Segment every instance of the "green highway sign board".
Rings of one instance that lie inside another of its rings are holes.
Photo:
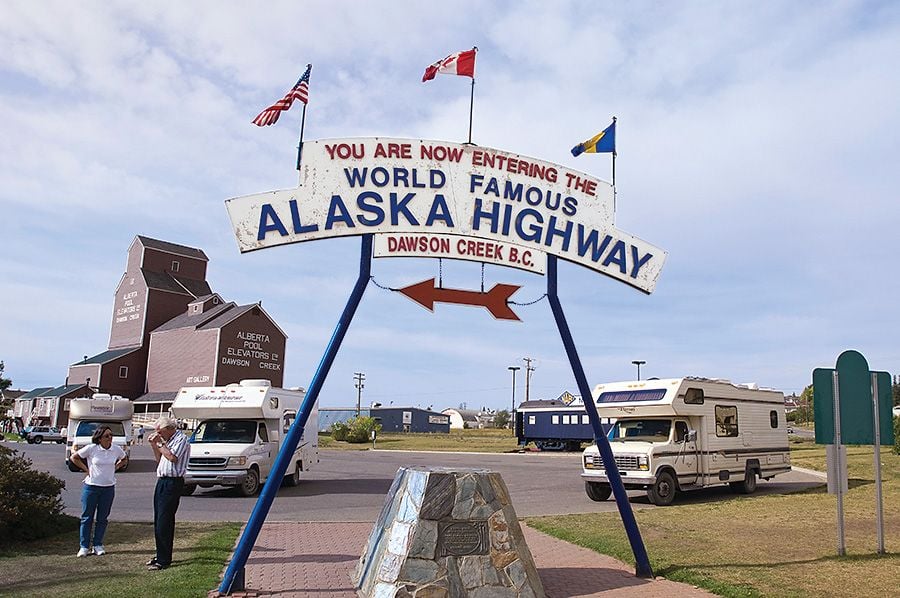
[[[859,352],[850,350],[842,353],[838,358],[835,369],[818,368],[813,371],[815,434],[816,444],[835,444],[834,405],[834,392],[833,373],[837,371],[840,409],[840,428],[841,444],[874,445],[875,441],[874,424],[873,375],[877,381],[881,445],[893,444],[891,376],[886,372],[871,372],[865,358]]]

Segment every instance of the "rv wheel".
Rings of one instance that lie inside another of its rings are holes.
[[[585,490],[588,497],[593,501],[602,502],[607,500],[610,496],[612,492],[610,485],[596,482],[589,482],[585,481]]]
[[[285,486],[294,487],[300,483],[300,479],[302,470],[302,466],[300,462],[298,462],[293,473],[286,475],[283,482]]]
[[[752,494],[757,489],[757,479],[756,472],[751,469],[747,469],[744,480],[737,482],[730,482],[729,485],[732,491],[744,494]]]
[[[248,497],[255,495],[259,488],[259,474],[257,470],[253,468],[248,470],[247,475],[242,484],[238,488],[241,495]]]
[[[74,465],[71,461],[67,460],[66,462],[67,468],[68,466],[69,471],[74,472],[82,471]]]
[[[666,506],[671,505],[674,500],[676,493],[676,483],[671,473],[667,471],[663,471],[657,475],[656,482],[647,489],[647,494],[651,503],[658,506]]]

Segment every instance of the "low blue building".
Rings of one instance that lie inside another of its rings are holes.
[[[362,416],[371,416],[381,425],[383,432],[438,433],[449,433],[450,427],[450,417],[441,413],[415,407],[390,407],[376,407],[361,409],[359,413]],[[325,433],[330,432],[332,426],[339,422],[344,423],[357,416],[356,407],[350,408],[319,408],[318,413],[318,423],[319,431]]]
[[[450,426],[450,417],[441,413],[415,407],[391,407],[379,407],[370,409],[370,415],[381,424],[383,432],[437,433],[449,434]]]

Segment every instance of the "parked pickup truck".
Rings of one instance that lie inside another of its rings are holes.
[[[45,426],[30,426],[23,429],[21,436],[30,444],[40,444],[45,441],[50,442],[55,442],[61,444],[65,442],[65,438],[59,429],[55,427]]]

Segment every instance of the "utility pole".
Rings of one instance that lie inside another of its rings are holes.
[[[365,374],[357,371],[354,375],[355,383],[355,387],[357,390],[357,401],[356,416],[359,417],[361,409],[361,392],[364,387]]]
[[[516,412],[515,403],[515,383],[516,371],[522,369],[518,366],[509,366],[508,368],[512,373],[512,398],[510,415],[511,419],[511,427],[514,431],[515,427],[515,416]]]
[[[534,365],[533,367],[531,362],[536,361],[532,358],[528,357],[523,357],[523,361],[525,362],[526,366],[526,370],[525,374],[526,378],[525,399],[526,403],[530,398],[530,383],[531,373],[536,369]]]

